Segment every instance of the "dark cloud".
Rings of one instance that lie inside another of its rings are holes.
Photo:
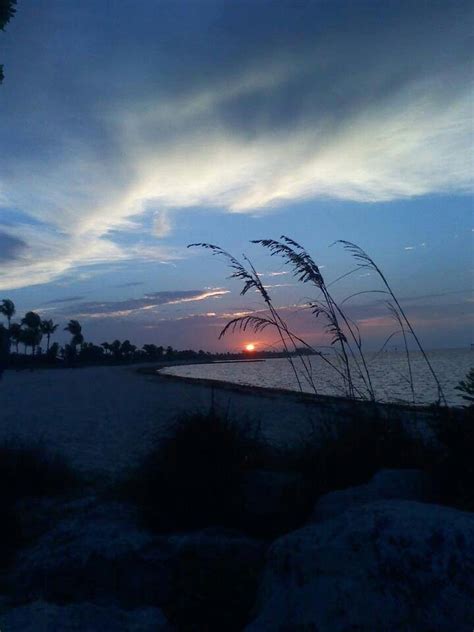
[[[133,312],[138,312],[142,310],[147,310],[164,305],[177,305],[183,303],[198,301],[219,296],[228,293],[227,290],[217,288],[213,289],[176,291],[161,291],[147,294],[141,298],[135,299],[128,299],[119,301],[89,302],[81,303],[74,306],[74,313],[79,315],[88,316],[106,315],[119,317],[127,315]]]
[[[26,243],[20,239],[0,231],[0,262],[9,262],[20,257],[22,253],[26,247]]]
[[[43,305],[50,305],[68,303],[77,302],[82,300],[86,297],[82,296],[74,296],[70,297],[54,299],[53,299],[43,303]]]

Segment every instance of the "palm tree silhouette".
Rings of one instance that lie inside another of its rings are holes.
[[[129,340],[125,340],[121,345],[120,351],[123,356],[124,354],[127,358],[133,355],[136,350],[136,346],[131,344]]]
[[[28,311],[25,315],[21,322],[25,326],[33,330],[39,330],[41,325],[41,319],[39,315],[32,311]]]
[[[41,332],[47,336],[47,353],[49,353],[50,345],[50,341],[51,335],[55,333],[55,332],[59,326],[58,324],[54,324],[50,318],[49,320],[42,320],[40,326]]]
[[[84,338],[82,334],[82,328],[80,324],[77,320],[70,320],[68,324],[64,330],[67,331],[72,335],[71,346],[74,350],[75,353],[77,353],[77,346],[82,344],[84,342]]]
[[[121,355],[121,342],[117,339],[111,343],[110,348],[111,351],[113,355],[116,360],[120,359]]]
[[[5,328],[3,324],[0,324],[0,379],[4,370],[7,368],[9,361],[10,341],[9,336],[9,331]]]
[[[28,346],[32,347],[32,356],[34,356],[36,348],[41,342],[42,334],[39,329],[36,330],[32,328],[26,327],[25,329],[21,329],[21,341],[25,348],[25,354]]]
[[[8,325],[8,330],[10,330],[11,323],[11,319],[15,313],[15,306],[13,302],[9,299],[3,299],[0,305],[0,313],[4,315],[7,319]]]
[[[15,344],[16,350],[17,355],[18,353],[18,348],[19,344],[21,341],[21,337],[22,329],[20,324],[18,323],[12,323],[9,328],[10,332],[10,338]]]
[[[42,338],[41,323],[41,318],[36,312],[31,311],[26,313],[21,322],[25,327],[23,331],[23,337],[22,341],[25,346],[25,353],[26,351],[26,346],[32,346],[32,354],[34,357],[36,348],[40,343]]]

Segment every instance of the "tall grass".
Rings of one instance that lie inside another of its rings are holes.
[[[373,293],[381,294],[387,297],[386,305],[398,328],[391,333],[382,346],[382,350],[394,336],[401,335],[403,339],[411,398],[415,404],[415,391],[411,357],[409,350],[409,337],[414,340],[436,385],[438,395],[437,404],[447,404],[439,381],[417,335],[400,303],[382,271],[370,256],[357,245],[345,240],[337,241],[356,259],[356,267],[329,283],[326,282],[320,268],[304,247],[289,237],[282,235],[279,240],[269,239],[251,240],[271,252],[271,256],[281,256],[285,265],[289,266],[294,277],[302,283],[311,285],[316,294],[306,304],[316,319],[322,318],[334,353],[330,356],[311,345],[290,328],[273,301],[250,259],[243,254],[243,263],[216,244],[204,243],[191,244],[187,247],[200,247],[210,250],[213,254],[224,258],[232,271],[230,278],[240,279],[244,283],[240,295],[244,295],[250,290],[258,291],[267,309],[264,315],[254,313],[231,319],[221,331],[219,338],[236,331],[253,330],[256,334],[269,327],[275,330],[286,353],[299,389],[303,392],[303,383],[307,384],[314,393],[318,395],[318,388],[313,375],[310,356],[298,353],[301,346],[318,356],[329,367],[339,382],[338,386],[345,396],[376,401],[376,395],[358,324],[350,318],[344,306],[350,299],[362,294]],[[330,287],[357,271],[367,268],[374,272],[382,284],[381,288],[353,293],[338,302],[334,296]]]
[[[145,525],[153,530],[166,532],[176,530],[231,524],[235,519],[235,503],[239,496],[242,473],[251,454],[252,437],[248,426],[236,423],[212,409],[207,413],[194,413],[179,416],[172,434],[152,450],[142,464],[133,471],[119,487],[119,494],[138,505]]]

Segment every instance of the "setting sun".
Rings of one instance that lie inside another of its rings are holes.
[[[251,343],[245,346],[245,350],[249,352],[251,352],[255,350],[255,345]]]

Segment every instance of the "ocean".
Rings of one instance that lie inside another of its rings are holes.
[[[162,371],[168,374],[186,377],[211,379],[245,385],[292,390],[300,390],[292,367],[287,359],[280,358],[254,362],[228,362],[168,367]],[[406,356],[404,352],[389,351],[379,354],[371,353],[365,354],[377,400],[387,402],[412,403],[412,398]],[[426,352],[443,389],[447,402],[451,405],[463,405],[461,393],[455,388],[474,364],[474,350],[464,349],[450,349]],[[410,355],[415,394],[415,402],[420,405],[434,403],[437,399],[437,389],[436,384],[420,352],[412,351]],[[312,380],[319,394],[332,395],[345,395],[344,391],[341,387],[341,379],[318,355],[304,358],[310,360]],[[306,378],[300,360],[293,358],[304,392],[314,393],[314,390]]]

